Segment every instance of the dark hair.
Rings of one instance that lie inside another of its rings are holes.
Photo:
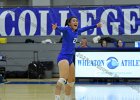
[[[69,24],[72,18],[76,18],[77,20],[77,17],[73,16],[71,17],[66,19],[65,24],[65,26],[69,26]]]
[[[121,41],[122,45],[123,48],[125,44],[126,43],[122,41],[122,40],[118,40],[116,46],[119,47],[119,44],[117,44]]]
[[[105,39],[101,41],[101,45],[103,48],[103,43],[105,40],[107,46],[107,41]]]
[[[88,39],[86,37],[82,37],[82,39]]]

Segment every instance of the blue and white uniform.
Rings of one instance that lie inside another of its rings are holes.
[[[65,60],[64,59],[68,60],[69,64],[72,64],[73,62],[73,56],[75,53],[75,43],[77,42],[77,38],[80,33],[81,35],[81,33],[90,29],[96,28],[98,26],[96,25],[92,25],[94,26],[89,26],[77,29],[78,30],[74,31],[68,26],[69,27],[61,27],[59,26],[55,29],[63,33],[62,42],[62,48],[59,55],[58,54],[57,63],[61,60]]]

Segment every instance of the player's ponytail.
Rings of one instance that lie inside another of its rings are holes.
[[[69,17],[67,20],[66,18],[65,25],[66,26],[70,26],[68,25],[69,21]]]

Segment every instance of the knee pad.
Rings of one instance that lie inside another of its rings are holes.
[[[71,87],[73,87],[75,83],[76,82],[67,82],[67,86],[68,85]]]
[[[66,83],[66,80],[63,78],[59,78],[58,82],[62,84],[63,85],[67,84]]]

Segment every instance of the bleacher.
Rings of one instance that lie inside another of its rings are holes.
[[[34,60],[33,56],[35,51],[39,52],[38,53],[38,58],[41,61],[53,61],[54,63],[53,73],[55,77],[55,74],[58,74],[58,68],[56,63],[56,59],[61,47],[61,43],[56,43],[60,41],[61,36],[54,36],[30,37],[20,37],[16,36],[14,37],[6,37],[7,39],[7,43],[5,44],[0,44],[1,49],[0,50],[1,54],[6,56],[7,58],[7,63],[3,62],[1,64],[2,66],[6,66],[6,71],[26,71],[28,68],[28,64],[32,62]],[[125,48],[126,47],[134,47],[134,43],[135,41],[139,41],[140,37],[140,36],[111,36],[111,37],[116,39],[120,39],[126,42]],[[100,43],[94,43],[92,42],[92,38],[96,36],[86,36],[88,41],[88,45],[91,47],[95,48],[97,47],[101,47]],[[51,39],[53,43],[48,43],[44,44],[40,42],[43,40],[46,40],[44,39]],[[36,41],[33,43],[25,43],[26,38],[27,39],[30,39]],[[108,43],[108,47],[114,47],[114,43]],[[84,36],[79,36],[78,41],[79,43],[80,41],[80,39]],[[79,44],[80,43],[75,44],[78,46]],[[101,36],[104,37],[108,37],[106,36]]]

